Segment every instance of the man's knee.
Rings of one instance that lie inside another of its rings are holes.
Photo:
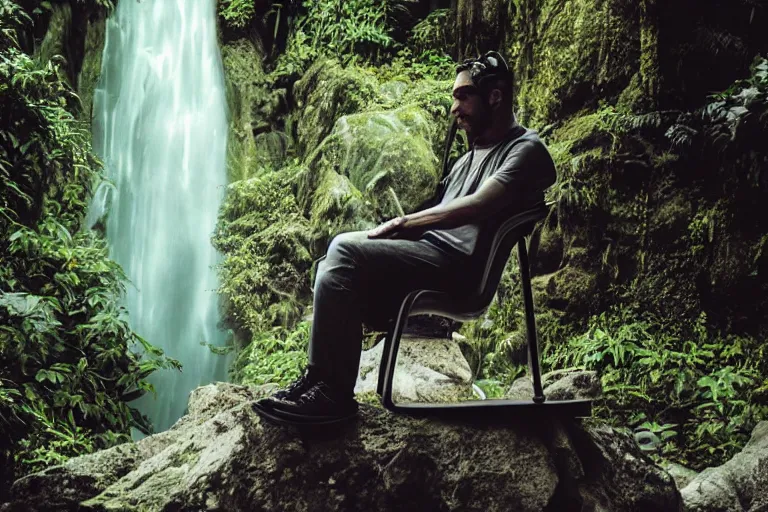
[[[333,238],[329,246],[328,251],[329,256],[333,252],[350,256],[354,255],[354,251],[362,245],[367,238],[367,232],[360,231],[342,233]]]
[[[343,281],[348,287],[358,270],[358,262],[356,257],[359,253],[359,247],[367,238],[367,232],[346,232],[336,236],[329,245],[326,257],[319,263],[313,286],[313,292],[317,292],[319,286],[337,287]]]

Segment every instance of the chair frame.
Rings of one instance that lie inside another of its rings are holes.
[[[572,417],[591,416],[591,400],[553,400],[547,401],[542,388],[540,362],[526,237],[532,232],[535,224],[547,216],[549,207],[543,204],[513,216],[503,223],[497,231],[492,242],[482,277],[477,287],[466,297],[430,290],[416,290],[408,294],[402,302],[396,321],[392,324],[386,338],[379,370],[377,391],[385,408],[394,412],[423,415],[442,414],[454,412],[464,416],[468,413],[488,412],[495,416],[514,406],[517,413],[522,406],[531,411],[552,412]],[[448,404],[396,404],[393,399],[394,372],[401,338],[409,317],[422,314],[435,314],[459,321],[465,321],[477,318],[486,312],[495,294],[503,271],[513,246],[517,245],[527,333],[529,367],[533,380],[533,396],[531,400],[494,400],[470,401]]]
[[[412,291],[403,299],[396,320],[390,322],[379,369],[377,388],[383,406],[390,411],[412,415],[427,416],[457,416],[465,419],[470,414],[479,417],[504,418],[525,409],[526,414],[540,412],[568,417],[587,417],[591,415],[591,399],[561,400],[547,400],[542,385],[539,352],[530,275],[529,258],[526,237],[531,234],[536,224],[547,216],[550,204],[541,204],[510,217],[497,230],[491,243],[483,273],[477,285],[463,297],[458,294],[422,289]],[[393,397],[394,374],[401,338],[410,316],[432,314],[446,317],[458,321],[469,321],[482,316],[487,310],[491,303],[512,250],[517,244],[519,265],[525,313],[529,368],[533,382],[533,397],[529,400],[515,400],[499,399],[430,404],[420,403],[395,403]],[[315,265],[323,260],[324,256],[315,261]]]

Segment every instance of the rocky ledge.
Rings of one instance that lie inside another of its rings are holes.
[[[3,512],[53,510],[116,511],[120,510],[295,511],[355,510],[482,511],[682,511],[682,501],[671,477],[643,456],[630,437],[595,422],[536,421],[522,417],[515,424],[487,425],[419,419],[394,414],[372,405],[363,404],[357,421],[331,431],[303,431],[271,425],[262,421],[252,408],[258,390],[224,383],[197,388],[190,397],[188,413],[168,431],[83,457],[18,480],[11,490],[12,501],[0,507]]]

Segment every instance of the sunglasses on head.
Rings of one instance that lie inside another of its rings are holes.
[[[469,70],[472,81],[477,85],[486,77],[508,73],[509,69],[507,64],[503,58],[498,52],[491,51],[475,59],[468,59],[463,61],[461,65],[457,67],[457,72]]]

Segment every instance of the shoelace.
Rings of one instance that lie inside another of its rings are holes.
[[[303,375],[298,379],[289,385],[287,389],[288,393],[292,393],[306,386],[309,382],[309,372],[305,371]]]
[[[326,393],[322,391],[324,386],[320,384],[316,384],[308,390],[301,396],[300,400],[305,402],[308,401],[313,401],[317,398],[318,394],[322,394],[325,398],[332,402],[336,402]]]

